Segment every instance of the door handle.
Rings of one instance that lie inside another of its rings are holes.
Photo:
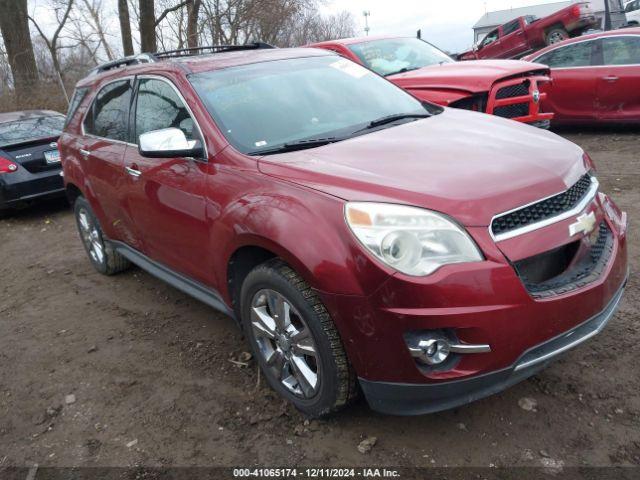
[[[84,158],[86,158],[90,155],[90,151],[84,149],[80,149],[79,152]]]
[[[130,175],[134,177],[140,177],[142,173],[142,172],[133,168],[129,167],[125,167],[126,172]]]
[[[615,76],[605,76],[607,77],[603,77],[603,81],[604,80],[608,82],[615,82],[619,80],[619,77]]]

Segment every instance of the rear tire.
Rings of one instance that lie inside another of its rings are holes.
[[[243,283],[240,296],[241,300],[242,324],[261,369],[270,386],[303,413],[312,417],[324,416],[343,408],[356,396],[356,376],[349,363],[337,330],[326,309],[314,291],[289,266],[279,259],[272,259],[260,265],[250,272]]]
[[[547,32],[546,39],[546,45],[552,45],[568,39],[570,38],[569,34],[564,28],[560,27],[556,27]]]
[[[104,241],[102,230],[97,219],[88,202],[84,197],[80,196],[75,201],[73,207],[79,234],[91,263],[98,272],[107,275],[113,275],[129,268],[130,262],[123,256],[114,249],[110,243]]]

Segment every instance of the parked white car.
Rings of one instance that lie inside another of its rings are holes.
[[[629,25],[640,26],[640,0],[632,0],[625,5],[625,14]]]

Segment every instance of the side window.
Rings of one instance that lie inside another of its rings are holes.
[[[536,63],[541,63],[547,65],[552,68],[566,68],[588,66],[592,65],[592,50],[593,42],[583,42],[572,44],[552,51],[545,54],[535,60]]]
[[[498,30],[494,30],[487,35],[482,42],[482,47],[484,47],[490,45],[490,44],[495,42],[498,38]]]
[[[141,134],[156,130],[173,127],[182,130],[188,140],[201,140],[196,125],[184,103],[171,85],[164,81],[156,79],[140,79],[138,88],[135,125],[135,135],[136,143]]]
[[[636,0],[638,1],[633,1],[627,4],[626,9],[625,7],[625,12],[628,13],[635,11],[640,9],[640,0]]]
[[[603,39],[603,45],[604,65],[640,65],[640,37],[622,36],[618,37],[611,37]]]
[[[128,121],[131,92],[130,81],[126,80],[108,84],[100,90],[93,103],[92,110],[88,114],[85,120],[85,131],[96,136],[115,140],[124,141],[128,141]]]
[[[517,19],[513,21],[508,23],[503,26],[503,35],[505,36],[517,31],[520,27],[520,23],[519,19]]]

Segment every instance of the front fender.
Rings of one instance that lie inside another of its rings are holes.
[[[226,238],[218,261],[225,262],[216,266],[215,271],[224,274],[216,281],[222,288],[226,299],[230,300],[226,285],[229,263],[234,252],[243,247],[254,246],[268,250],[284,260],[313,288],[319,291],[345,295],[365,295],[377,289],[388,277],[391,272],[372,261],[359,245],[345,223],[343,210],[344,202],[334,197],[286,182],[270,178],[267,182],[230,202],[221,214],[213,238]]]

